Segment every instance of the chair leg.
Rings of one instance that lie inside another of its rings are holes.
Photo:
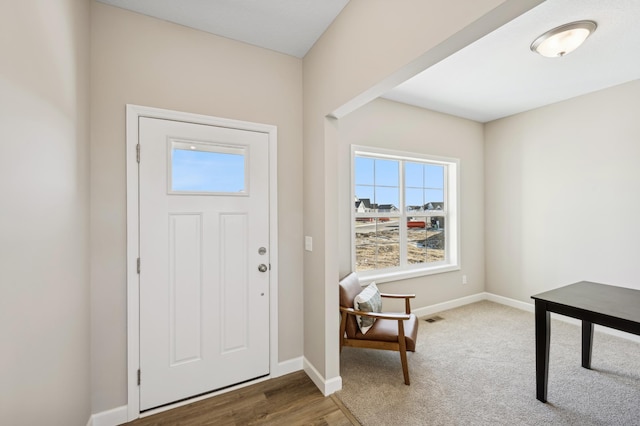
[[[401,350],[400,353],[401,360],[404,378],[405,385],[410,385],[409,373],[408,368],[408,364],[406,352],[405,350]]]
[[[407,356],[406,355],[406,342],[404,332],[403,321],[399,319],[398,324],[399,337],[398,335],[399,342],[399,349],[404,378],[405,385],[410,385]]]
[[[340,353],[341,353],[343,346],[345,335],[346,330],[347,314],[344,312],[341,313],[340,335],[340,343],[339,347],[340,349]]]

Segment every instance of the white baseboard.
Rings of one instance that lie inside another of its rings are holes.
[[[122,406],[110,410],[98,413],[92,415],[88,423],[88,426],[114,426],[119,425],[128,421],[127,415],[128,411],[127,406]]]
[[[306,373],[323,394],[325,396],[330,395],[342,389],[342,380],[341,375],[328,380],[326,380],[310,362],[304,357],[304,370]]]
[[[325,382],[326,384],[323,393],[324,396],[328,396],[342,389],[342,380],[341,376],[337,376]]]
[[[534,303],[528,303],[509,298],[485,292],[485,300],[486,300],[513,307],[519,309],[531,312],[534,312]]]
[[[128,421],[128,410],[127,406],[122,406],[104,412],[93,414],[89,420],[86,426],[114,426],[119,425]],[[274,378],[298,371],[303,370],[303,357],[298,357],[277,364],[276,371],[270,373],[269,378]],[[150,415],[200,400],[208,398],[240,388],[251,384],[258,383],[255,381],[250,383],[244,384],[221,391],[190,399],[182,402],[145,413],[142,417]],[[269,379],[262,379],[261,381]]]
[[[486,299],[485,293],[477,293],[479,294],[472,295],[457,299],[437,304],[411,310],[418,317],[426,316],[431,315],[438,312],[459,307]]]
[[[415,309],[412,312],[419,317],[425,316],[484,300],[490,301],[515,308],[534,313],[534,304],[521,301],[489,293],[484,292],[437,304]],[[326,380],[310,362],[304,357],[298,357],[277,364],[277,371],[272,371],[270,377],[274,378],[302,370],[306,373],[323,394],[327,396],[343,388],[341,376]],[[89,420],[86,426],[115,426],[127,422],[127,406],[122,406],[104,412],[93,414]],[[606,327],[595,325],[597,331],[640,343],[640,336],[630,334]],[[582,322],[573,318],[552,313],[553,318],[579,326]],[[215,396],[215,394],[206,396],[208,397]]]
[[[293,358],[289,360],[282,362],[278,363],[276,367],[276,371],[272,371],[271,374],[272,378],[278,377],[298,371],[303,370],[303,357],[299,357],[297,358]]]
[[[528,303],[485,292],[486,298],[484,299],[491,301],[530,312],[535,312],[535,307],[534,303]],[[602,326],[595,324],[595,331],[596,331],[611,335],[629,340],[640,343],[640,336],[628,333],[607,327]],[[579,326],[581,326],[581,321],[577,319],[563,315],[551,313],[551,318]]]
[[[535,307],[534,303],[529,303],[486,292],[476,294],[453,300],[412,310],[414,314],[419,317],[430,315],[443,311],[463,306],[483,300],[486,300],[530,312],[535,312]],[[595,324],[595,330],[600,332],[640,343],[640,336],[635,335]],[[552,313],[552,318],[576,325],[581,325],[581,321],[567,316]]]

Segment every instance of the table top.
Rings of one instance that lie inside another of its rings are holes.
[[[576,308],[627,320],[640,323],[640,290],[622,287],[608,285],[585,281],[583,281],[531,296],[534,299]]]

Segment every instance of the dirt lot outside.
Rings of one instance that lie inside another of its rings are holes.
[[[391,221],[366,224],[356,223],[356,271],[379,269],[400,266],[400,252],[399,231],[397,221]],[[445,260],[445,230],[431,225],[427,220],[425,228],[407,227],[407,263],[413,264],[437,262]]]

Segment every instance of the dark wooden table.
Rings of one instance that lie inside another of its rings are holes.
[[[593,325],[597,324],[634,334],[640,335],[640,290],[607,285],[583,281],[532,296],[535,301],[536,364],[536,393],[537,399],[543,402],[547,402],[547,393],[550,335],[550,311],[575,318],[582,320],[582,367],[591,369],[591,358],[593,334]]]

